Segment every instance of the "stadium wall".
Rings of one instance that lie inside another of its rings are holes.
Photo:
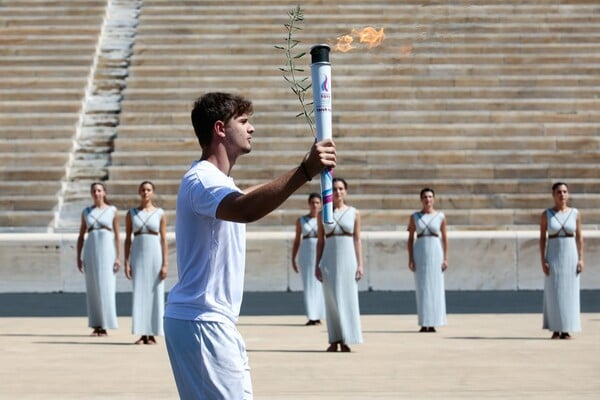
[[[537,231],[449,231],[449,268],[445,275],[446,290],[538,290],[543,288],[543,278],[540,266]],[[37,292],[85,292],[84,276],[76,268],[76,248],[77,234],[0,234],[0,293]],[[293,238],[293,232],[247,232],[247,266],[245,291],[300,291],[302,287],[300,276],[291,270],[290,257]],[[359,290],[414,290],[413,274],[407,268],[407,232],[392,231],[388,232],[363,232],[363,250],[366,277],[359,284]],[[600,289],[600,231],[584,231],[585,270],[581,280],[581,289]],[[174,233],[169,233],[169,273],[166,288],[170,289],[176,281],[176,257]],[[117,292],[131,292],[131,284],[120,270],[117,276]]]

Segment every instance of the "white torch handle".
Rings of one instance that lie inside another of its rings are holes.
[[[311,65],[311,73],[313,92],[314,112],[315,118],[316,136],[318,141],[324,140],[332,137],[332,103],[331,66],[329,62],[313,62]],[[332,170],[328,168],[322,172],[320,177],[322,197],[322,216],[324,223],[333,223],[333,175]]]

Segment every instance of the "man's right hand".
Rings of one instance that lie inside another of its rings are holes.
[[[335,144],[332,139],[327,139],[313,143],[309,152],[306,156],[303,162],[309,175],[313,177],[321,172],[324,168],[335,168],[336,164],[336,149]]]

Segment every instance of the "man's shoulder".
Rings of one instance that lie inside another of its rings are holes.
[[[183,176],[183,181],[198,181],[208,185],[216,184],[231,185],[231,179],[210,162],[200,160],[194,162]]]

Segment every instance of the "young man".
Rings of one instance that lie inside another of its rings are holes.
[[[242,97],[225,93],[207,93],[196,101],[191,114],[192,122],[202,150],[201,159],[193,163],[181,181],[177,201],[176,240],[179,281],[170,292],[165,313],[165,333],[168,352],[180,397],[186,399],[252,399],[252,389],[245,345],[235,325],[238,318],[242,299],[245,264],[245,224],[260,219],[279,206],[295,191],[326,167],[336,167],[335,144],[330,140],[314,143],[300,165],[270,182],[244,191],[237,188],[229,174],[238,157],[251,151],[251,144],[254,128],[248,120],[253,110],[252,103]]]

